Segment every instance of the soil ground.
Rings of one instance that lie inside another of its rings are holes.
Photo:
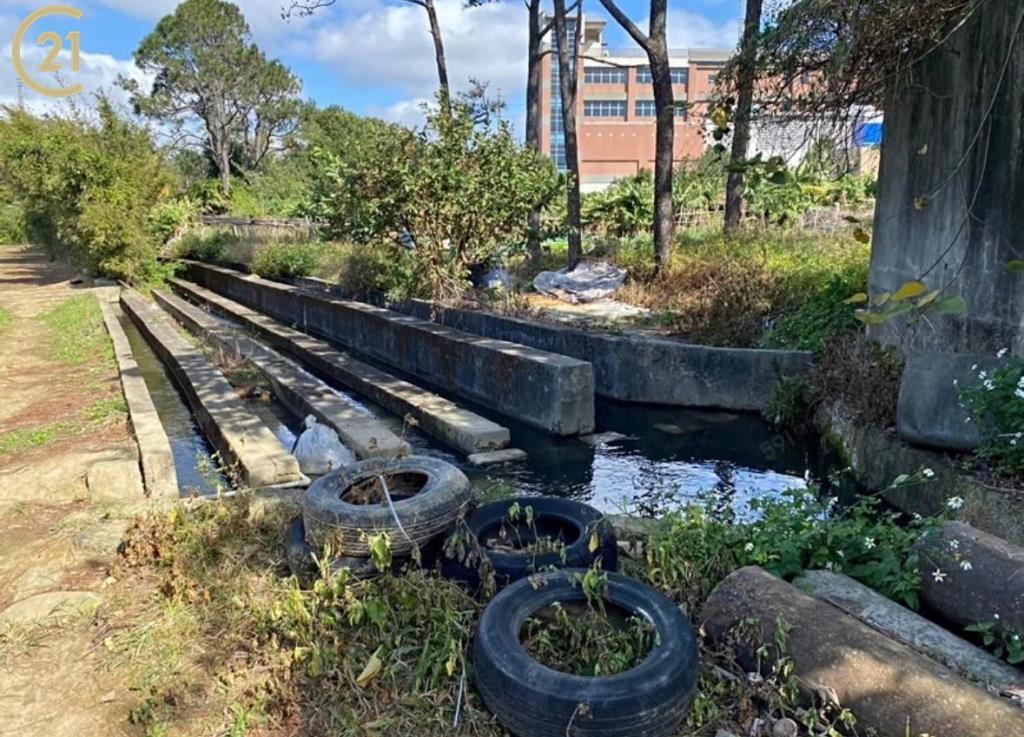
[[[103,665],[102,644],[92,611],[109,585],[108,573],[128,520],[108,506],[90,501],[85,479],[88,468],[97,461],[132,458],[135,452],[123,411],[112,411],[94,421],[82,419],[84,408],[119,402],[119,382],[114,364],[100,355],[88,355],[72,362],[53,354],[54,328],[41,317],[64,301],[95,291],[74,282],[75,272],[35,250],[0,247],[0,309],[5,317],[0,328],[0,628],[0,735],[27,737],[66,735],[106,737],[131,733],[127,715],[130,702],[121,678]],[[28,616],[12,621],[13,612],[28,610]]]

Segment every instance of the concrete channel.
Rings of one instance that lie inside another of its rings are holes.
[[[226,352],[247,358],[256,366],[273,388],[275,395],[297,416],[313,415],[321,422],[333,428],[345,444],[361,459],[375,457],[395,458],[405,454],[409,445],[372,416],[358,411],[340,397],[325,383],[303,370],[293,361],[258,343],[239,328],[226,324],[209,313],[172,294],[154,291],[154,300],[188,330],[203,340],[211,342]]]
[[[122,389],[128,409],[134,436],[139,450],[139,459],[145,493],[154,500],[177,499],[179,492],[172,449],[126,335],[120,324],[119,288],[110,288],[109,299],[106,294],[99,300],[103,319],[113,345],[115,358],[118,366]]]
[[[195,283],[329,340],[430,382],[442,389],[493,408],[498,412],[555,435],[570,436],[591,433],[594,427],[594,368],[588,362],[510,342],[487,338],[360,302],[317,295],[300,288],[193,261],[186,261],[188,278]]]
[[[133,290],[126,288],[121,292],[121,305],[170,371],[189,404],[197,421],[231,472],[236,473],[242,482],[252,488],[292,486],[305,484],[309,481],[300,471],[297,460],[283,448],[274,434],[259,418],[248,411],[222,373],[194,346],[171,325],[169,317]]]
[[[199,304],[206,306],[252,331],[276,348],[294,356],[321,374],[362,395],[399,416],[412,415],[420,429],[446,444],[468,455],[505,448],[511,439],[508,429],[463,408],[436,394],[429,392],[336,350],[328,344],[209,290],[180,279],[172,279],[170,283],[178,293]]]

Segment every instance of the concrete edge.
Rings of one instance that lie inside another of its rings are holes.
[[[121,304],[180,386],[196,419],[224,462],[237,471],[243,482],[253,488],[261,488],[308,484],[308,479],[300,472],[298,461],[282,447],[274,434],[261,420],[246,409],[223,374],[173,328],[168,315],[145,300],[134,290],[123,288],[121,294]]]
[[[99,298],[103,320],[112,342],[123,394],[127,405],[132,429],[139,451],[139,460],[145,491],[151,499],[178,499],[179,489],[171,446],[119,319],[120,288],[113,288],[112,299]]]
[[[449,446],[467,455],[506,447],[511,439],[508,429],[459,406],[444,398],[351,357],[335,349],[325,342],[294,329],[277,320],[210,290],[182,279],[171,279],[170,283],[178,293],[197,301],[234,320],[280,349],[399,416],[412,415],[422,430]]]
[[[239,327],[221,324],[210,314],[174,295],[154,291],[155,301],[190,332],[223,348],[243,355],[252,361],[272,386],[279,399],[300,416],[312,414],[321,422],[334,429],[345,444],[361,459],[375,457],[398,457],[408,452],[410,446],[371,415],[360,415],[343,403],[324,382],[306,372],[295,362],[256,342]]]

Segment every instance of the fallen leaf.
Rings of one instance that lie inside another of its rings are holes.
[[[365,688],[382,670],[383,664],[379,656],[381,649],[380,646],[370,658],[363,670],[357,678],[357,685],[361,688]]]

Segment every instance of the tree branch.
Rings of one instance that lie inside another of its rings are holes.
[[[648,54],[652,53],[652,45],[649,37],[641,31],[632,20],[619,9],[614,0],[599,0],[608,13],[624,28],[637,44],[641,46]]]

